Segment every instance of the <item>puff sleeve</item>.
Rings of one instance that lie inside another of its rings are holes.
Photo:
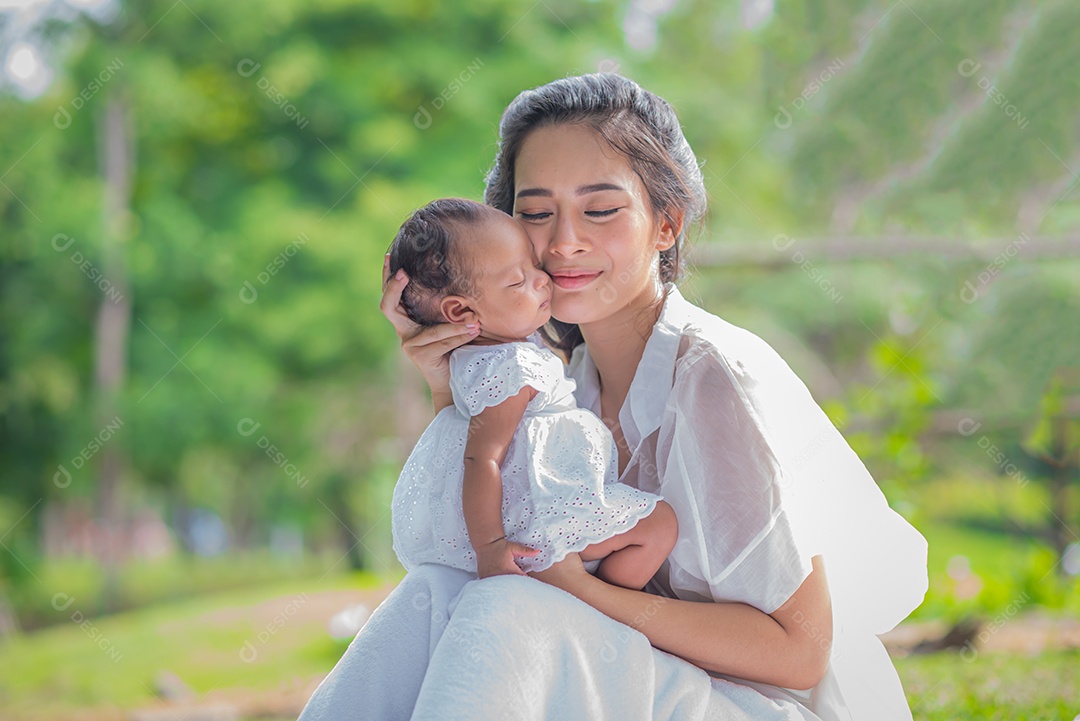
[[[525,387],[531,387],[539,393],[529,406],[542,406],[548,395],[553,393],[559,380],[564,377],[562,364],[554,354],[531,343],[509,343],[505,345],[460,349],[451,356],[451,388],[456,405],[467,415],[473,416],[516,395]]]

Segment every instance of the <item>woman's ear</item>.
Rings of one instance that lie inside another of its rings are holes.
[[[450,295],[443,298],[440,304],[440,309],[444,318],[450,323],[461,324],[475,322],[476,318],[476,313],[469,304],[469,300],[461,296]]]
[[[675,245],[682,230],[682,226],[684,218],[684,213],[677,211],[666,211],[661,214],[658,230],[657,243],[657,250],[662,252],[667,250]]]

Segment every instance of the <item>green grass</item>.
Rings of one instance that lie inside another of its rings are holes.
[[[911,617],[917,620],[944,618],[951,621],[970,615],[992,617],[1021,597],[1026,597],[1031,603],[1066,612],[1080,612],[1080,578],[1063,578],[1055,570],[1056,556],[1042,540],[1016,532],[1006,532],[1006,527],[1033,527],[1045,513],[1046,490],[1033,483],[1022,486],[1008,479],[958,476],[938,479],[910,490],[909,506],[918,509],[912,521],[928,540],[928,568],[930,588],[924,603]],[[965,558],[972,574],[978,578],[975,596],[947,574],[950,561],[958,557]]]
[[[916,721],[1071,721],[1080,715],[1080,650],[1049,652],[1034,657],[1005,654],[980,654],[967,662],[958,653],[943,653],[898,659],[896,663]]]
[[[35,718],[66,718],[73,710],[99,706],[135,707],[153,702],[154,677],[162,668],[174,672],[199,695],[215,688],[275,689],[289,683],[304,683],[329,670],[347,645],[333,640],[327,635],[324,618],[306,619],[259,606],[274,599],[290,601],[298,608],[317,592],[380,586],[371,576],[361,575],[335,575],[322,580],[301,580],[211,595],[96,619],[85,629],[70,617],[80,610],[77,602],[64,610],[67,622],[6,641],[0,648],[0,717],[33,709]]]
[[[1055,559],[1045,544],[1034,538],[991,530],[996,524],[1004,529],[1004,518],[1027,526],[1036,523],[1044,511],[1044,491],[1033,484],[1023,487],[1009,480],[961,477],[935,480],[914,494],[913,505],[921,510],[915,523],[928,541],[929,593],[912,620],[944,619],[953,621],[970,614],[989,620],[1024,594],[1028,600],[1024,605],[1024,612],[1042,605],[1066,616],[1080,611],[1080,579],[1062,579],[1052,571]],[[1080,716],[1080,650],[1046,652],[1035,656],[1000,653],[977,653],[972,659],[950,652],[896,659],[896,663],[916,721],[1071,721]],[[963,557],[980,583],[978,594],[966,598],[946,571],[951,558]]]
[[[1025,566],[1032,552],[1044,547],[1034,540],[1014,538],[1004,534],[978,528],[973,528],[937,521],[925,524],[921,530],[928,539],[928,566],[932,574],[944,574],[950,559],[956,556],[964,556],[969,560],[972,572],[985,577],[999,577],[1008,575]]]
[[[160,559],[130,561],[119,570],[117,587],[113,604],[114,610],[130,610],[156,603],[179,600],[234,589],[250,588],[289,579],[320,578],[340,559],[339,553],[310,556],[302,561],[282,561],[265,550],[207,558],[178,555]],[[84,614],[100,616],[108,606],[105,597],[105,575],[99,562],[93,559],[51,559],[33,565],[33,571],[23,573],[19,581],[8,589],[8,596],[23,627],[32,630],[63,621],[52,605],[57,593],[74,599]]]
[[[944,618],[954,621],[963,616],[973,614],[995,614],[1023,593],[1040,603],[1057,608],[1068,607],[1067,599],[1075,596],[1080,583],[1060,580],[1055,574],[1046,574],[1053,565],[1052,556],[1046,547],[1033,540],[1013,538],[1003,534],[936,521],[920,524],[920,529],[929,541],[928,568],[930,587],[924,602],[910,617],[914,620]],[[972,574],[978,576],[979,590],[974,597],[965,597],[963,591],[947,572],[950,560],[957,557],[966,558]]]

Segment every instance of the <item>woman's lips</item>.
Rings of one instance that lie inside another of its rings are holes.
[[[555,285],[564,290],[572,290],[579,289],[589,284],[597,278],[601,274],[597,271],[568,271],[565,273],[554,273],[550,276]]]

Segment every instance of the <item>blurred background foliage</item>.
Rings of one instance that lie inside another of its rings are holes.
[[[65,621],[49,600],[78,586],[85,613],[98,614],[216,588],[362,568],[391,578],[400,573],[389,546],[388,503],[399,465],[428,418],[423,386],[401,359],[393,332],[377,310],[382,254],[406,213],[436,196],[480,197],[502,109],[519,91],[565,75],[606,69],[630,76],[674,104],[705,171],[711,211],[697,231],[686,291],[710,310],[767,338],[799,373],[874,473],[890,499],[930,540],[932,588],[920,616],[994,615],[1022,593],[1051,608],[1078,610],[1080,420],[1080,150],[1079,5],[1068,0],[900,0],[729,0],[481,2],[294,0],[252,3],[5,2],[0,13],[0,52],[6,73],[0,95],[0,609],[9,632]],[[153,563],[174,577],[143,582]]]

